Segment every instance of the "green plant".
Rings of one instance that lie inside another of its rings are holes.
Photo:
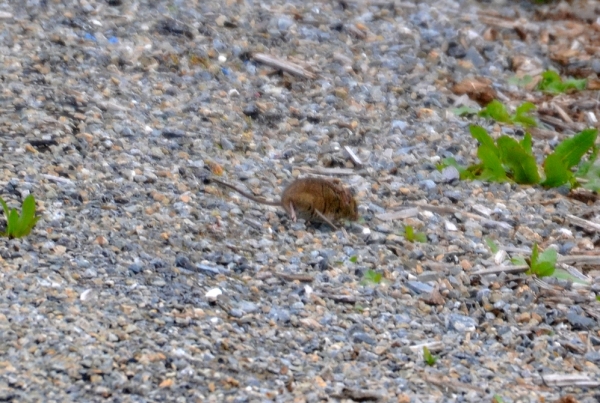
[[[565,280],[584,285],[590,285],[592,284],[588,281],[582,280],[582,279],[574,276],[567,271],[563,269],[557,267],[552,275],[552,277],[559,279]]]
[[[591,153],[587,160],[583,162],[579,165],[579,168],[575,174],[575,177],[582,179],[582,186],[587,189],[598,192],[600,189],[600,166],[598,158],[598,154],[600,149],[594,144],[591,148]]]
[[[596,300],[599,301],[600,301],[600,295],[598,295],[597,297],[596,295]]]
[[[356,263],[358,259],[359,258],[355,255],[351,257],[350,258],[349,260],[353,263]]]
[[[425,346],[423,346],[423,355],[425,363],[429,366],[434,366],[437,361],[438,358],[436,356],[432,355],[428,348]]]
[[[460,116],[464,116],[477,114],[479,111],[478,109],[467,106],[462,106],[458,108],[453,108],[452,111],[455,115]]]
[[[2,205],[6,218],[7,223],[6,226],[6,231],[0,234],[0,236],[7,236],[12,239],[27,236],[31,231],[39,219],[40,217],[35,215],[35,201],[34,196],[30,193],[24,200],[22,204],[22,212],[19,216],[18,210],[14,208],[10,209],[4,200],[0,197],[0,204]]]
[[[591,157],[588,161],[593,163],[597,157],[598,150],[595,144],[597,133],[597,129],[586,129],[571,138],[566,139],[557,146],[552,154],[548,155],[544,163],[544,168],[546,179],[541,185],[548,187],[555,187],[560,186],[568,182],[575,185],[575,176],[570,169],[581,163],[582,157],[592,149]],[[585,163],[578,173],[584,175],[588,173],[592,166]]]
[[[383,274],[375,271],[371,269],[369,269],[364,273],[363,278],[361,282],[362,285],[376,285],[380,284],[383,280]]]
[[[526,76],[520,77],[514,76],[508,80],[508,83],[520,87],[525,87],[532,83],[534,78],[530,75],[524,75]]]
[[[594,129],[584,130],[573,137],[566,139],[557,146],[553,153],[547,156],[543,164],[544,180],[540,177],[539,169],[532,151],[532,137],[527,132],[522,140],[518,141],[508,136],[504,135],[495,140],[482,127],[471,125],[470,130],[471,134],[480,144],[477,151],[477,155],[481,162],[467,167],[462,167],[453,159],[443,159],[443,166],[454,166],[458,169],[461,179],[476,179],[497,182],[511,181],[521,184],[541,184],[546,187],[557,187],[568,183],[571,188],[579,186],[578,177],[585,179],[584,187],[594,190],[600,188],[600,166],[594,164],[598,154],[598,149],[595,145],[598,130]],[[577,166],[579,170],[574,174],[571,169]],[[583,160],[584,155],[590,153],[588,160]]]
[[[530,113],[535,107],[534,103],[526,102],[518,106],[514,114],[510,114],[502,103],[498,100],[494,100],[478,113],[478,116],[492,119],[498,122],[512,124],[517,124],[526,127],[533,127],[537,126],[537,121]]]
[[[492,403],[505,403],[504,399],[499,395],[497,394],[495,394],[492,399]]]
[[[495,142],[483,128],[479,126],[470,126],[471,135],[480,143],[477,154],[482,163],[467,168],[466,176],[471,178],[498,182],[512,181],[523,184],[535,184],[540,180],[535,159],[531,151],[531,136],[527,134],[521,142],[518,142],[514,139],[508,136],[500,136]]]
[[[412,243],[416,242],[425,243],[427,242],[427,238],[425,234],[423,233],[415,232],[412,226],[408,225],[404,227],[404,236],[406,240]]]
[[[555,249],[549,248],[540,254],[539,252],[537,243],[535,243],[533,247],[531,256],[528,262],[529,270],[525,273],[530,275],[534,274],[540,277],[550,276],[554,273],[557,260],[557,252]]]
[[[569,78],[565,80],[562,79],[559,74],[552,70],[548,70],[542,73],[542,80],[538,83],[537,88],[539,90],[554,95],[574,91],[584,90],[587,86],[587,79],[579,79]]]
[[[528,258],[521,256],[512,257],[511,262],[516,265],[522,265],[530,267],[526,272],[526,274],[530,275],[534,274],[539,277],[544,277],[548,276],[585,285],[590,285],[589,281],[586,281],[574,276],[566,270],[560,268],[556,268],[557,257],[557,253],[555,249],[548,249],[540,254],[537,244],[534,244],[531,256]]]
[[[500,249],[494,241],[490,238],[485,238],[485,241],[490,250],[493,254],[496,254]]]

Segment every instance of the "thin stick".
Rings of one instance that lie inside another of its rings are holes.
[[[301,66],[297,64],[293,63],[277,58],[273,56],[261,53],[257,53],[253,55],[253,59],[268,66],[285,71],[291,74],[305,78],[311,79],[315,79],[316,75],[310,72]]]

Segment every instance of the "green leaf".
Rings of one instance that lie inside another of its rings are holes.
[[[415,241],[421,243],[426,243],[427,241],[427,237],[425,233],[422,233],[418,232],[420,233],[415,233]]]
[[[515,76],[511,77],[508,81],[509,84],[515,85],[520,87],[524,87],[528,85],[533,81],[533,77],[530,75],[526,75],[521,78],[517,76]]]
[[[570,90],[574,90],[581,91],[586,89],[587,85],[587,79],[578,79],[570,78],[564,81],[563,80],[564,87],[564,91],[566,92]]]
[[[443,159],[442,162],[445,166],[454,166],[458,169],[460,166],[455,159],[456,158],[450,157]]]
[[[535,184],[540,182],[540,177],[537,169],[537,165],[534,157],[528,154],[522,146],[517,141],[510,137],[506,136],[501,136],[497,141],[498,147],[500,151],[502,160],[512,171],[514,181],[520,184]]]
[[[407,241],[412,242],[418,242],[425,243],[427,242],[427,238],[425,234],[423,233],[415,232],[412,226],[411,226],[406,225],[404,229],[404,236]]]
[[[527,128],[530,127],[537,127],[537,121],[535,117],[529,116],[516,116],[516,114],[513,118],[513,122]]]
[[[35,201],[34,196],[31,194],[24,199],[22,207],[22,211],[17,227],[17,232],[15,233],[15,237],[22,237],[28,235],[35,224],[38,221],[39,217],[35,217]]]
[[[15,238],[15,232],[17,232],[17,225],[19,225],[19,213],[16,208],[13,208],[8,215],[8,217],[6,225],[6,232],[8,232],[8,236],[11,238]]]
[[[511,259],[511,263],[512,263],[516,266],[524,266],[522,265],[528,266],[528,265],[524,257],[522,256],[517,256],[512,258]]]
[[[23,202],[22,209],[22,219],[28,223],[32,221],[35,217],[35,200],[33,195],[29,194],[24,200]]]
[[[432,355],[428,348],[425,346],[423,346],[423,354],[424,360],[427,365],[432,366],[436,364],[437,359],[438,358],[433,355]]]
[[[529,155],[533,155],[532,150],[532,137],[530,133],[525,133],[525,135],[523,139],[522,139],[520,143],[523,148]]]
[[[535,118],[528,113],[537,107],[531,102],[525,102],[516,108],[516,113],[511,117],[512,123],[518,123],[526,127],[533,127],[537,126],[537,122]]]
[[[584,188],[594,191],[600,191],[600,165],[592,165],[588,170],[588,172],[583,176],[588,182],[583,184]]]
[[[361,282],[363,285],[370,284],[376,284],[374,285],[381,283],[381,282],[383,278],[383,274],[370,269],[364,273],[363,277],[363,281]]]
[[[8,206],[4,200],[0,197],[0,203],[2,206],[5,216],[7,222],[6,227],[6,232],[0,233],[0,236],[7,236],[9,235],[8,230],[8,220],[10,213],[9,207]]]
[[[534,274],[539,277],[543,277],[552,275],[555,270],[555,266],[557,259],[557,250],[550,248],[545,250],[543,253],[539,254],[539,250],[536,242],[533,247],[532,253],[530,261],[530,268],[527,272],[527,274]]]
[[[485,241],[490,250],[493,254],[495,254],[500,250],[499,248],[494,241],[490,238],[485,238]]]
[[[508,123],[512,123],[510,115],[506,109],[506,108],[499,100],[494,100],[488,104],[484,109],[480,111],[478,115],[485,118],[490,118],[498,122]]]
[[[8,205],[0,198],[0,203],[2,206],[5,213],[7,222],[6,231],[0,235],[7,236],[10,238],[19,238],[28,235],[39,219],[40,217],[35,217],[35,200],[32,194],[24,199],[22,206],[22,212],[20,216],[16,208],[9,209]]]
[[[497,149],[495,143],[493,139],[482,126],[472,125],[469,128],[472,137],[474,138],[482,145],[488,146],[493,149]]]
[[[459,165],[455,159],[456,158],[450,157],[449,157],[442,160],[442,167],[444,168],[447,166],[452,166],[458,169],[459,171],[464,168]]]
[[[463,180],[475,180],[476,178],[476,174],[475,176],[474,171],[476,171],[482,169],[482,165],[480,168],[479,164],[477,165],[474,165],[469,167],[460,173],[460,179]]]
[[[492,403],[505,403],[504,399],[500,396],[500,395],[496,394],[493,396]]]
[[[584,90],[587,85],[587,79],[576,79],[570,78],[564,81],[562,79],[559,74],[550,70],[548,70],[542,73],[542,80],[538,83],[537,89],[554,95],[573,90]]]
[[[460,116],[475,115],[473,114],[479,113],[477,109],[466,106],[464,106],[457,108],[453,108],[452,111],[455,115]]]
[[[530,111],[535,109],[536,108],[535,104],[534,104],[530,102],[524,102],[516,108],[516,114],[519,115],[524,115],[528,113]]]
[[[8,217],[10,211],[8,206],[4,200],[0,197],[0,206],[1,204],[4,211],[6,217]]]
[[[555,267],[554,265],[548,262],[542,262],[544,263],[540,263],[533,268],[530,269],[529,274],[534,274],[538,276],[539,277],[543,277],[550,276],[554,273]]]
[[[559,144],[553,152],[560,157],[563,163],[568,169],[580,163],[582,158],[594,145],[598,134],[597,129],[586,129],[571,138],[566,139]]]
[[[540,254],[538,259],[538,263],[547,262],[553,264],[551,265],[555,265],[557,261],[558,255],[557,250],[552,248],[547,248],[544,252]]]
[[[560,86],[562,81],[559,74],[550,70],[548,70],[542,73],[542,80],[538,84],[537,89],[548,93],[557,94],[562,92]]]
[[[585,177],[592,167],[595,161],[590,158],[590,160],[581,162],[579,165],[578,170],[573,174],[577,177]]]
[[[565,280],[584,285],[590,285],[590,282],[584,280],[574,276],[564,269],[556,268],[554,272],[551,276],[555,278]]]
[[[537,243],[534,243],[530,260],[530,266],[533,267],[537,265],[538,264],[539,250]]]
[[[555,153],[552,153],[545,158],[544,165],[544,170],[546,178],[542,183],[542,186],[550,188],[562,186],[563,184],[568,183],[573,175],[564,165],[560,156]]]
[[[358,259],[356,255],[353,256],[349,258],[351,259],[349,259],[352,263],[356,263]]]
[[[579,177],[587,175],[587,174],[594,164],[598,158],[598,154],[600,150],[599,146],[598,148],[595,144],[592,147],[591,152],[589,156],[587,161],[580,163],[579,167],[576,173],[575,172],[575,176]]]
[[[506,173],[502,165],[502,163],[495,150],[486,145],[483,144],[479,146],[477,153],[478,157],[482,162],[483,166],[483,170],[479,176],[481,180],[486,180],[499,182],[503,182],[508,180]]]

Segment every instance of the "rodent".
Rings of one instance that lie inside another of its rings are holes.
[[[230,184],[214,178],[209,179],[219,184],[235,191],[247,198],[261,204],[283,207],[293,221],[299,218],[309,221],[324,222],[337,229],[333,222],[345,220],[356,221],[358,218],[357,203],[351,192],[341,184],[338,179],[331,180],[320,178],[309,177],[294,180],[284,190],[280,200],[270,201],[250,194]]]

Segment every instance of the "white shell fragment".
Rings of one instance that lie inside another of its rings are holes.
[[[449,221],[445,221],[444,223],[446,231],[456,231],[459,229],[456,226],[456,225]]]
[[[217,300],[218,296],[222,294],[222,291],[218,288],[213,288],[208,291],[207,291],[205,295],[206,299],[210,302],[214,302]]]

